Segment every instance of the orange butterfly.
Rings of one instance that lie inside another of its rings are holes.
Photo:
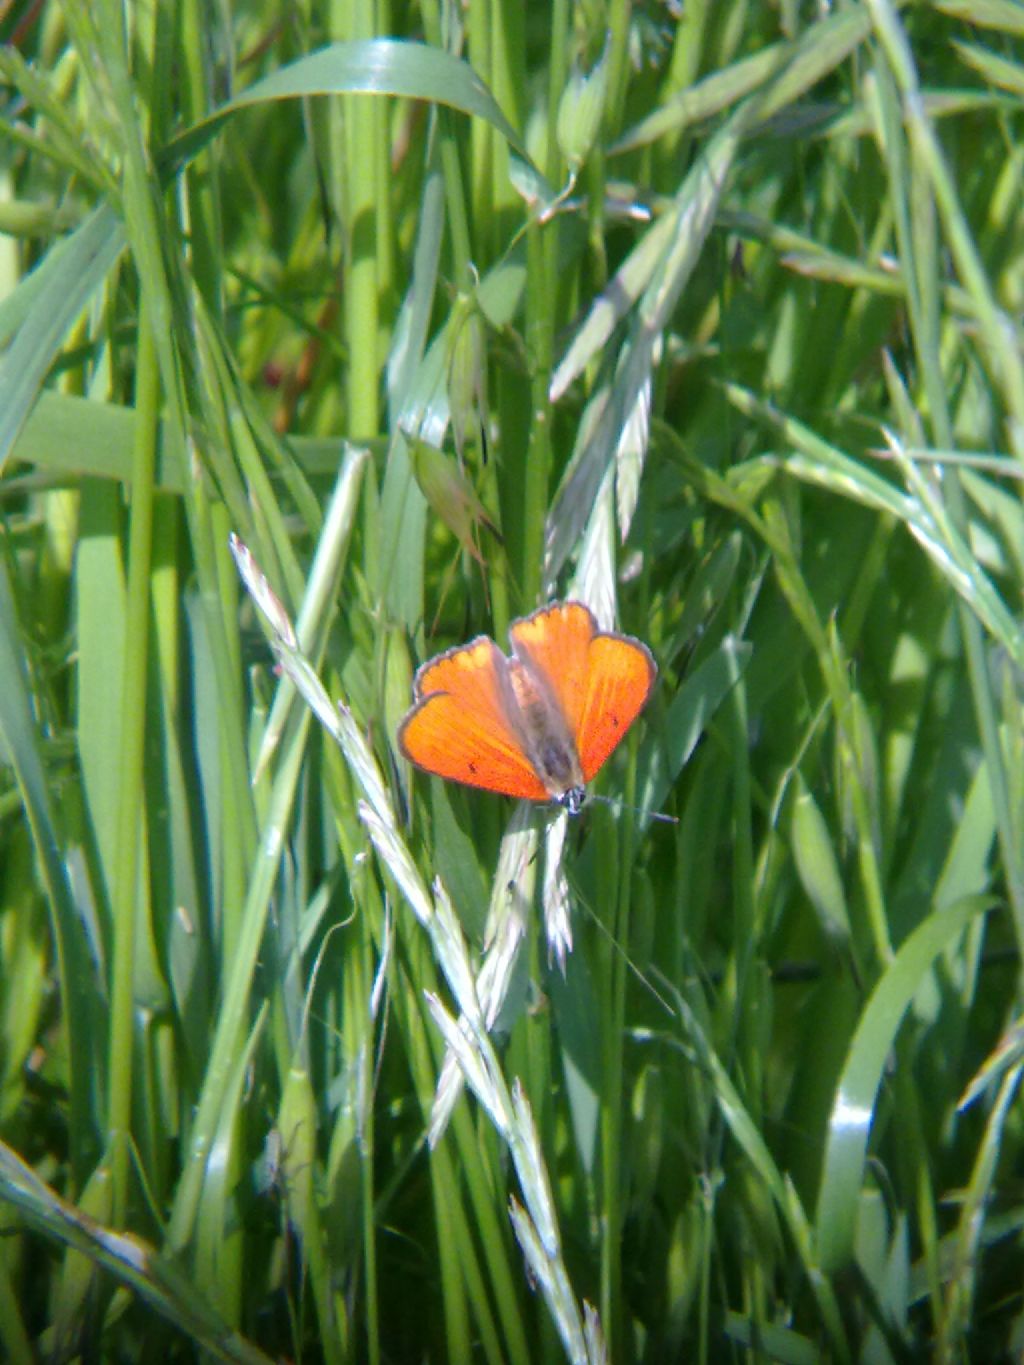
[[[480,636],[422,664],[414,679],[414,704],[400,725],[398,740],[402,754],[419,768],[445,778],[501,794],[537,801],[555,800],[575,815],[583,804],[585,784],[593,779],[644,707],[658,672],[648,647],[630,636],[600,631],[590,609],[576,601],[552,604],[512,623],[509,631],[513,652],[508,658],[491,638]]]

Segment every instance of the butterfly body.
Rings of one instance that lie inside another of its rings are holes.
[[[531,667],[528,656],[524,659],[515,656],[503,662],[507,667],[513,695],[513,706],[525,754],[550,796],[559,801],[565,800],[568,793],[585,785],[574,737],[570,732],[557,700],[552,694],[544,675]]]
[[[554,603],[514,622],[510,628],[513,656],[505,656],[492,639],[483,636],[429,660],[418,670],[414,684],[414,704],[399,729],[399,747],[407,759],[428,772],[475,787],[535,801],[557,801],[575,814],[583,803],[586,783],[593,778],[646,703],[657,671],[647,647],[631,637],[600,631],[589,609],[577,602]]]

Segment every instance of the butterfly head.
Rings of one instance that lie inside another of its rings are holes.
[[[586,800],[586,789],[581,785],[571,787],[555,798],[557,804],[562,806],[572,817],[579,814]]]

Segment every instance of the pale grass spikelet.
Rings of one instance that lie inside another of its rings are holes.
[[[431,1148],[436,1147],[447,1128],[453,1110],[464,1089],[464,1078],[459,1059],[450,1048],[446,1053],[443,1061],[432,1104],[428,1140]]]
[[[503,918],[487,948],[477,978],[477,994],[488,1030],[492,1029],[508,995],[508,988],[526,933],[526,920],[513,912]]]
[[[459,1064],[464,1080],[485,1109],[498,1133],[508,1141],[508,1115],[502,1111],[485,1066],[470,1034],[470,1026],[452,1017],[433,991],[425,991],[426,1002],[449,1051]],[[430,1125],[430,1145],[435,1148],[440,1134],[434,1135],[434,1124]]]
[[[446,892],[439,880],[435,882],[435,912],[430,925],[435,954],[462,1013],[455,1022],[438,1000],[431,1004],[431,1009],[445,1037],[451,1055],[461,1068],[466,1081],[488,1111],[506,1141],[512,1145],[511,1103],[479,1004],[468,953],[459,923]],[[446,1059],[434,1104],[430,1128],[431,1146],[439,1141],[461,1088],[455,1081],[451,1061]]]
[[[501,922],[501,927],[486,953],[475,987],[486,1028],[492,1029],[508,993],[508,987],[527,925],[514,915],[507,915]],[[444,1132],[463,1087],[459,1063],[451,1051],[445,1056],[430,1117],[430,1141],[433,1146]]]
[[[435,952],[462,1013],[455,1027],[458,1050],[450,1046],[443,1063],[432,1109],[429,1138],[431,1146],[435,1146],[445,1131],[451,1112],[461,1093],[464,1073],[472,1089],[482,1098],[478,1086],[492,1070],[498,1071],[498,1064],[487,1032],[504,998],[503,990],[500,999],[490,1001],[492,1018],[486,1018],[482,1008],[460,925],[442,885],[438,880],[435,884],[436,910],[432,930]],[[480,1077],[475,1081],[466,1071],[466,1046],[471,1046],[473,1038],[479,1040]],[[492,1098],[485,1102],[492,1113],[505,1109],[505,1104]],[[502,1129],[507,1141],[513,1141],[508,1124]]]
[[[360,818],[367,829],[371,839],[385,866],[403,894],[420,924],[429,930],[433,917],[433,906],[426,888],[403,840],[399,838],[393,823],[382,820],[378,814],[368,803],[361,801],[358,808]]]
[[[248,547],[233,531],[229,537],[229,546],[240,576],[251,598],[263,616],[271,632],[275,646],[285,649],[297,649],[297,639],[289,616],[283,604],[274,592]]]
[[[548,1272],[548,1259],[538,1237],[533,1222],[519,1201],[512,1197],[509,1202],[509,1216],[517,1239],[525,1259],[529,1278],[532,1286],[540,1286],[546,1297],[550,1299],[551,1282]]]
[[[336,733],[350,767],[362,790],[366,800],[382,822],[390,826],[397,836],[397,820],[388,789],[385,784],[377,761],[347,706],[339,701],[337,707]]]
[[[550,952],[564,974],[566,956],[572,949],[569,888],[564,868],[563,855],[568,829],[568,813],[561,809],[555,819],[550,822],[546,835],[543,892],[543,905],[545,932]]]
[[[451,427],[456,450],[461,457],[465,446],[467,431],[484,420],[487,410],[486,375],[486,334],[483,315],[475,297],[462,294],[456,302],[446,334],[448,345],[448,386]]]
[[[282,669],[313,712],[342,749],[351,770],[380,821],[398,832],[392,805],[375,758],[347,707],[341,702],[332,702],[311,663],[300,650],[295,631],[283,605],[273,592],[248,548],[236,535],[232,534],[229,543],[243,581],[271,631],[271,639]]]
[[[551,1192],[532,1109],[520,1082],[517,1077],[513,1082],[511,1095],[516,1139],[517,1170],[529,1210],[544,1250],[549,1257],[555,1258],[562,1254]]]
[[[486,1024],[489,1030],[493,1027],[505,1002],[510,981],[526,931],[526,921],[515,909],[501,919],[499,926],[487,947],[482,965],[477,977],[476,989]]]
[[[638,328],[631,348],[622,351],[608,394],[592,433],[578,460],[574,456],[561,482],[546,522],[544,576],[548,586],[553,584],[590,518],[602,483],[609,469],[614,467],[623,432],[635,410],[638,395],[649,387],[654,350],[659,341],[658,333]]]
[[[467,1002],[471,1012],[456,1020],[432,991],[424,994],[435,1022],[466,1080],[508,1147],[525,1203],[523,1209],[513,1200],[509,1211],[531,1270],[539,1283],[571,1359],[587,1362],[586,1335],[563,1260],[550,1186],[532,1111],[518,1078],[510,1091],[471,991]],[[446,896],[441,894],[431,926],[433,939],[446,971],[453,969],[448,982],[471,980],[471,970],[460,928]]]
[[[493,1027],[506,997],[509,983],[527,927],[529,914],[534,898],[539,838],[535,814],[525,803],[520,803],[513,813],[500,847],[485,932],[485,955],[476,986],[488,1028]]]
[[[588,1365],[607,1365],[609,1358],[606,1343],[597,1309],[588,1301],[584,1299],[583,1303],[584,1319],[584,1332],[586,1341]]]
[[[1017,620],[1007,609],[998,591],[981,566],[954,522],[932,481],[924,476],[908,456],[899,436],[883,427],[892,458],[901,471],[908,488],[908,529],[971,609],[998,640],[1007,648],[1018,667],[1024,667],[1024,636]]]
[[[562,1342],[568,1359],[575,1365],[595,1365],[589,1353],[589,1340],[602,1340],[599,1325],[596,1333],[588,1333],[579,1313],[562,1259],[552,1259],[545,1251],[538,1237],[536,1228],[527,1210],[513,1197],[509,1202],[509,1217],[525,1259],[528,1273],[535,1286],[540,1289]]]
[[[524,925],[533,899],[538,836],[535,815],[527,803],[518,803],[507,827],[500,846],[484,939],[487,948],[502,935],[506,920],[512,918]]]
[[[460,543],[461,547],[482,565],[485,561],[477,544],[478,527],[486,527],[495,537],[499,534],[466,473],[455,458],[419,437],[408,435],[409,454],[417,484],[432,508]]]
[[[449,897],[440,878],[435,878],[433,885],[435,913],[432,925],[432,937],[440,965],[460,1011],[475,1031],[484,1029],[484,1023],[468,953],[460,925]]]
[[[494,937],[488,947],[475,983],[476,993],[487,1030],[492,1029],[505,1001],[512,974],[525,934],[525,921],[514,911],[503,917]],[[432,1111],[431,1124],[432,1143],[436,1142],[443,1132],[462,1089],[462,1078],[456,1058],[449,1052],[443,1061]]]
[[[493,887],[485,937],[484,959],[475,981],[476,996],[488,1031],[493,1028],[506,999],[510,981],[526,932],[528,912],[533,900],[538,834],[535,818],[523,802],[515,810],[502,841]],[[464,1084],[456,1058],[449,1052],[442,1065],[431,1116],[431,1140],[434,1144],[443,1133]]]

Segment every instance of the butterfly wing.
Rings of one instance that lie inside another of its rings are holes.
[[[534,770],[508,717],[504,699],[508,692],[507,661],[492,639],[479,637],[467,645],[447,652],[423,665],[416,676],[414,687],[415,703],[402,722],[398,736],[400,751],[415,765],[438,776],[513,797],[541,801],[549,800],[548,792]]]
[[[656,676],[656,666],[648,648],[632,637],[600,631],[590,610],[580,603],[570,601],[546,607],[512,624],[510,635],[516,655],[527,662],[533,677],[540,676],[562,712],[576,746],[584,781],[589,782],[602,767],[646,703]]]
[[[584,778],[587,783],[594,777],[614,750],[645,705],[658,673],[653,658],[646,646],[632,637],[611,633],[596,633],[588,649],[586,679],[575,733],[577,749]]]
[[[569,734],[576,738],[586,698],[590,670],[590,646],[598,631],[594,617],[588,608],[572,601],[550,605],[514,622],[509,632],[515,654],[527,664],[533,677],[540,677],[562,714]]]

